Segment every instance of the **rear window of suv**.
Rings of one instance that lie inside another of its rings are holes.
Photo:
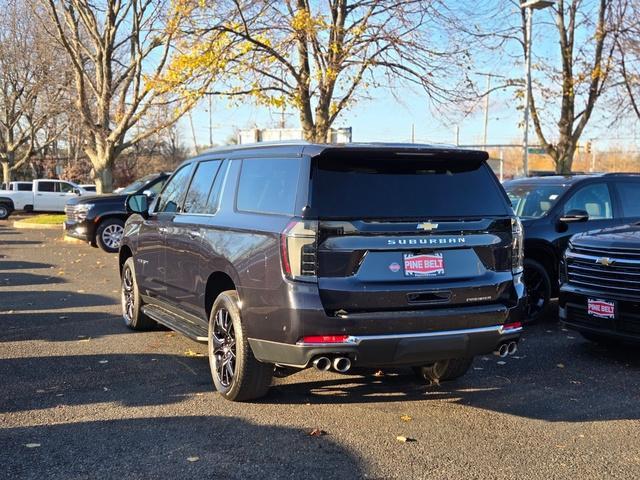
[[[312,207],[320,218],[392,219],[456,218],[465,217],[503,216],[511,213],[506,198],[493,174],[484,162],[453,159],[443,160],[419,158],[348,158],[334,156],[319,159],[313,172],[312,189]]]

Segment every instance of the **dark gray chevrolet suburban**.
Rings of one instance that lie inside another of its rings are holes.
[[[216,149],[182,163],[150,206],[145,195],[132,195],[126,200],[130,213],[119,254],[122,283],[122,308],[126,324],[137,331],[161,323],[198,341],[207,342],[213,380],[218,391],[229,400],[250,400],[265,395],[274,374],[290,373],[310,367],[346,373],[351,367],[411,367],[428,381],[456,379],[467,371],[475,355],[496,352],[504,356],[515,353],[524,305],[522,229],[501,186],[486,163],[487,153],[427,145],[363,144],[333,145],[280,143]]]

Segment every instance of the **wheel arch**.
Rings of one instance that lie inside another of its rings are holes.
[[[234,290],[238,291],[238,287],[237,279],[232,278],[235,272],[232,273],[225,269],[226,270],[218,270],[211,273],[207,279],[205,288],[204,303],[205,311],[208,319],[210,316],[213,305],[218,295],[224,291],[230,290]]]
[[[122,274],[122,271],[124,264],[128,258],[132,257],[133,255],[131,248],[127,245],[126,244],[122,245],[119,251],[119,273]]]
[[[544,267],[551,280],[552,291],[556,292],[557,288],[558,271],[559,256],[553,246],[545,242],[531,241],[525,241],[524,249],[525,251],[525,258],[536,261]]]

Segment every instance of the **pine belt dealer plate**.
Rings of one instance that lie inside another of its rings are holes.
[[[406,254],[403,255],[404,261],[404,275],[408,277],[435,277],[445,275],[445,268],[443,255],[440,253],[435,253],[433,254],[418,254],[420,255]]]
[[[607,319],[615,319],[616,313],[616,306],[615,302],[605,300],[588,298],[587,311],[590,316]]]

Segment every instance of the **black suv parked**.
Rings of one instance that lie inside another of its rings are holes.
[[[110,253],[118,252],[119,246],[123,231],[124,224],[129,214],[126,212],[125,202],[130,194],[145,194],[152,198],[161,190],[170,173],[163,172],[155,174],[148,175],[134,182],[117,193],[113,194],[78,197],[68,201],[65,207],[66,219],[64,226],[66,235],[88,241],[93,247],[97,246]]]
[[[640,342],[640,225],[636,224],[578,235],[572,238],[561,268],[562,285],[560,291],[560,317],[567,327],[580,331],[585,338],[595,341],[622,340]]]
[[[529,299],[527,317],[532,321],[538,319],[547,307],[550,298],[558,294],[558,265],[572,235],[592,230],[615,226],[640,220],[640,175],[628,174],[592,174],[594,175],[557,176],[526,178],[505,182],[504,187],[512,203],[514,211],[522,220],[525,232],[525,282]]]
[[[464,375],[475,355],[499,351],[503,356],[514,352],[521,328],[524,287],[521,281],[522,257],[522,230],[499,183],[487,165],[485,152],[407,145],[350,145],[278,144],[214,150],[184,163],[173,175],[149,209],[146,196],[132,195],[126,203],[135,214],[127,221],[120,254],[123,316],[131,329],[142,329],[158,322],[208,344],[211,369],[216,389],[229,400],[247,400],[265,395],[275,369],[280,374],[314,366],[320,370],[348,371],[352,365],[368,367],[411,366],[426,379],[445,380]]]

